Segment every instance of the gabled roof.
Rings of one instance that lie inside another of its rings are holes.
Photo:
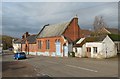
[[[33,34],[35,35],[31,35],[26,38],[26,39],[22,40],[22,42],[20,43],[25,44],[25,41],[27,40],[29,44],[36,43],[37,34]]]
[[[85,44],[87,42],[100,42],[104,40],[106,36],[107,35],[101,35],[103,36],[91,37],[86,37],[81,43],[73,45],[75,46],[73,47],[82,47],[84,43]]]
[[[22,39],[15,39],[14,43],[16,44],[20,44],[22,41]]]
[[[41,32],[38,36],[38,38],[45,37],[59,36],[62,35],[62,34],[65,30],[69,24],[71,22],[65,22],[67,23],[63,23],[51,25],[45,26],[44,29],[43,28]]]
[[[28,44],[29,43],[35,43],[36,41],[36,39],[37,35],[31,35],[27,37]]]
[[[118,34],[120,31],[116,28],[104,28],[112,34]]]
[[[23,44],[25,44],[26,39],[25,39],[20,42]]]

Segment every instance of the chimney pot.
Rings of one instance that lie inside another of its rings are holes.
[[[74,18],[78,18],[77,15],[77,13],[74,17]]]

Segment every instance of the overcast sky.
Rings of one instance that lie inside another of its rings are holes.
[[[66,22],[70,21],[77,13],[77,15],[79,19],[79,24],[80,28],[85,29],[91,29],[93,28],[93,24],[95,16],[103,16],[104,21],[106,22],[109,27],[112,27],[117,28],[118,26],[118,3],[116,2],[97,2],[99,3],[93,2],[57,2],[45,2],[47,3],[41,2],[3,2],[2,5],[2,28],[3,34],[11,35],[12,36],[17,37],[21,37],[23,33],[27,31],[31,33],[32,34],[38,33],[43,26],[47,24],[54,24],[59,23]],[[1,11],[0,13],[1,15]]]

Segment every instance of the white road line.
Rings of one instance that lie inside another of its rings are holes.
[[[75,68],[77,68],[85,70],[94,72],[98,72],[98,71],[86,68],[76,66],[72,65],[65,65],[67,66]]]

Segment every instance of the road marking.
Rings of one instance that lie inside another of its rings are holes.
[[[86,68],[82,67],[80,67],[72,65],[66,65],[64,66],[74,67],[72,68],[77,68],[85,70],[94,72],[98,72],[98,71]],[[46,61],[46,62],[54,64],[60,64],[55,62],[50,61]]]
[[[86,68],[76,66],[72,65],[65,65],[67,66],[75,68],[77,68],[85,70],[94,72],[98,72],[98,71]]]

